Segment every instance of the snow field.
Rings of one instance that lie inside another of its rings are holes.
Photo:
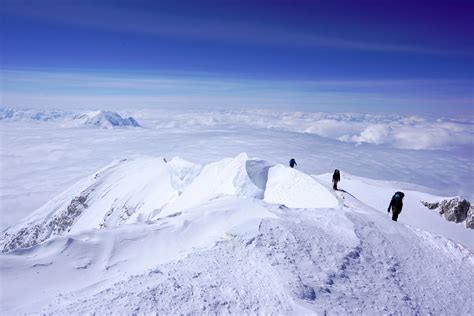
[[[448,239],[438,233],[438,220],[426,221],[424,231],[417,226],[434,211],[415,206],[418,198],[441,198],[414,190],[420,188],[405,184],[361,178],[342,173],[341,191],[331,191],[330,174],[312,177],[295,169],[242,155],[201,166],[176,157],[166,164],[162,158],[144,157],[116,161],[73,186],[8,231],[10,235],[2,238],[2,247],[17,231],[26,241],[27,248],[14,250],[0,255],[0,272],[2,276],[0,303],[2,313],[103,314],[125,313],[151,314],[211,313],[344,314],[471,314],[473,294],[471,281],[474,277],[474,259],[472,244],[462,242],[472,235],[472,231],[445,221]],[[405,222],[394,223],[386,215],[387,200],[399,188],[407,188],[407,200],[401,216]],[[37,240],[37,227],[43,227]]]
[[[472,292],[460,292],[470,288],[473,262],[472,253],[448,240],[401,225],[395,226],[380,214],[353,213],[350,205],[340,210],[322,209],[294,210],[268,205],[267,208],[277,216],[262,219],[253,233],[231,233],[211,247],[192,252],[176,260],[161,264],[157,261],[154,267],[146,272],[130,276],[120,275],[114,284],[102,284],[80,291],[68,292],[51,300],[40,310],[44,312],[81,314],[93,311],[100,314],[117,313],[280,313],[388,314],[471,313]],[[130,264],[126,261],[122,261],[107,270],[122,269]],[[139,245],[142,241],[136,240],[130,242]],[[459,278],[460,270],[465,277]],[[112,281],[109,274],[107,282]]]

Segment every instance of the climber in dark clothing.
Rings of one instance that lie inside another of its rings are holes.
[[[392,212],[392,220],[397,222],[398,216],[401,212],[403,207],[403,203],[404,193],[402,192],[396,192],[392,198],[390,204],[388,208],[388,211],[389,213],[391,208]]]
[[[295,168],[293,167],[297,166],[296,160],[293,158],[289,161],[289,165],[291,168]]]
[[[335,169],[334,173],[333,174],[332,180],[333,184],[333,189],[336,190],[337,190],[337,184],[340,180],[340,173],[338,169]]]

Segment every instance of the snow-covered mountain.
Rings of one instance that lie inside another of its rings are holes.
[[[144,157],[116,161],[69,188],[26,218],[5,231],[1,238],[0,268],[3,278],[0,299],[2,312],[9,313],[138,313],[186,314],[191,313],[244,313],[423,314],[470,314],[474,312],[471,281],[474,277],[473,231],[453,222],[448,222],[424,206],[421,201],[438,201],[445,198],[422,192],[421,187],[408,184],[362,178],[343,173],[340,192],[331,190],[330,175],[312,176],[288,167],[240,154],[234,158],[229,158],[202,166],[176,157],[167,163],[162,158]],[[386,212],[392,194],[399,189],[406,193],[405,204],[399,223],[391,221]]]
[[[137,121],[132,117],[124,118],[117,113],[110,111],[101,110],[89,112],[79,115],[75,117],[75,121],[82,125],[99,127],[102,128],[127,127],[140,127]]]
[[[251,198],[262,199],[271,203],[280,203],[290,207],[337,207],[337,200],[309,176],[294,170],[259,160],[249,159],[246,154],[242,154],[233,159],[226,159],[204,167],[176,158],[167,163],[161,158],[144,158],[132,160],[123,160],[115,162],[73,186],[29,216],[6,231],[0,242],[3,252],[30,247],[55,235],[61,235],[67,232],[74,233],[96,228],[113,227],[132,223],[152,221],[192,208],[223,195],[233,195],[240,198]]]
[[[36,111],[38,110],[21,110],[5,108],[0,108],[0,120],[7,121],[61,121],[64,127],[70,127],[89,126],[109,129],[117,127],[140,127],[140,124],[132,117],[125,118],[116,112],[103,110],[85,112],[83,113],[76,113],[68,111],[58,110]]]
[[[69,111],[59,110],[47,110],[41,111],[29,109],[22,109],[24,110],[0,107],[0,120],[7,121],[23,121],[27,120],[42,121],[51,121],[63,119],[68,118],[74,115],[74,113]]]

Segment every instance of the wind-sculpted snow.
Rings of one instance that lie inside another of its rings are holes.
[[[177,158],[167,164],[160,158],[145,158],[130,161],[126,160],[118,161],[99,171],[92,176],[79,182],[20,222],[7,230],[1,238],[2,252],[28,247],[43,241],[53,235],[59,235],[65,232],[76,232],[89,229],[107,227],[149,220],[167,203],[176,199],[184,184],[190,181],[199,172],[200,166],[189,163]],[[188,174],[182,175],[181,170],[186,170]]]
[[[75,127],[86,126],[97,127],[107,129],[118,127],[140,127],[139,123],[132,117],[124,118],[115,112],[102,110],[82,113],[75,113],[70,111],[56,110],[47,110],[43,111],[31,110],[20,110],[4,108],[0,108],[0,120],[7,121],[59,121],[63,123],[62,127]]]
[[[231,195],[241,198],[262,199],[271,203],[283,204],[289,207],[335,207],[339,203],[325,188],[310,177],[296,170],[256,159],[250,159],[243,153],[235,158],[231,158],[207,165],[203,168],[199,165],[176,158],[167,163],[161,158],[143,158],[117,161],[88,178],[81,181],[36,211],[31,215],[7,230],[3,235],[0,242],[3,252],[29,247],[44,241],[54,235],[61,235],[68,232],[75,233],[92,229],[113,227],[133,223],[155,221],[203,204],[224,195]]]
[[[19,249],[0,255],[0,268],[3,289],[0,293],[1,313],[12,314],[36,313],[47,314],[274,314],[446,314],[467,315],[473,313],[474,253],[468,248],[442,236],[417,228],[416,223],[395,223],[385,216],[385,210],[378,210],[362,202],[375,203],[384,190],[395,190],[399,184],[387,182],[380,192],[372,185],[372,194],[359,194],[357,183],[363,191],[377,180],[358,178],[343,173],[342,191],[332,191],[326,175],[314,178],[293,169],[240,154],[236,158],[223,160],[202,167],[176,158],[167,163],[160,158],[140,158],[115,162],[74,186],[55,200],[61,200],[81,187],[91,188],[86,200],[75,201],[85,206],[69,232],[49,239],[26,249]],[[102,227],[95,217],[102,219],[102,212],[111,201],[117,204],[138,205],[129,216],[115,209],[110,216],[115,218]],[[404,209],[400,218],[423,217],[434,212],[420,205],[420,214],[415,210]],[[421,192],[406,190],[406,208],[412,207],[411,199],[430,196]],[[307,203],[316,202],[315,207],[299,208],[288,207],[298,196]],[[276,204],[265,200],[272,187],[280,187],[272,193],[282,201]],[[152,199],[157,210],[134,203]],[[35,214],[35,220],[52,215],[44,210]],[[328,207],[318,207],[318,203],[327,203]],[[193,199],[186,204],[182,199]]]
[[[272,203],[280,203],[293,208],[309,208],[320,207],[333,208],[337,206],[338,202],[328,190],[308,175],[300,174],[300,172],[294,169],[285,167],[280,165],[270,169],[269,178],[266,191],[265,192],[265,201]]]

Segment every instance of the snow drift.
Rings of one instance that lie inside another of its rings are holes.
[[[236,157],[209,164],[203,168],[199,165],[176,158],[167,163],[161,158],[151,158],[147,157],[130,160],[117,161],[76,184],[6,231],[0,241],[3,252],[30,247],[47,239],[52,236],[84,231],[89,229],[111,227],[140,222],[156,220],[197,206],[224,195],[233,195],[240,198],[249,198],[262,199],[270,203],[284,204],[289,207],[335,207],[338,203],[335,197],[328,192],[323,186],[310,177],[296,170],[273,164],[257,159],[251,159],[244,153]]]
[[[177,158],[167,163],[161,158],[143,157],[116,161],[69,188],[28,217],[6,230],[1,238],[0,272],[2,276],[1,313],[103,314],[110,313],[143,314],[249,313],[420,314],[472,314],[474,266],[472,231],[446,221],[420,203],[419,199],[441,199],[414,189],[420,188],[403,184],[366,179],[343,174],[342,191],[331,191],[330,175],[313,177],[291,168],[242,154],[203,166]],[[399,224],[386,217],[386,207],[393,192],[398,189],[406,190],[406,203]]]

